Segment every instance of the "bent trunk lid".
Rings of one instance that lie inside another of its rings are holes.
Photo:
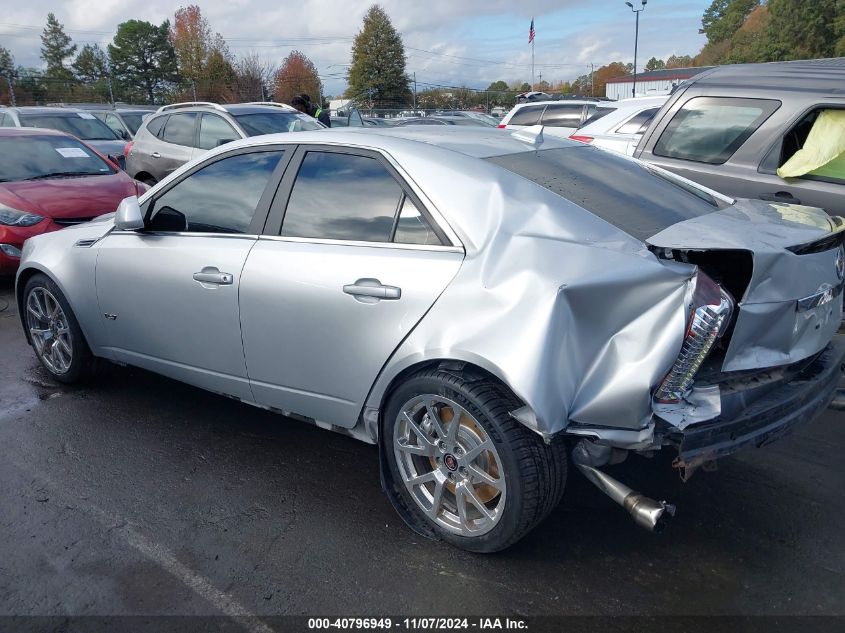
[[[750,275],[736,291],[737,315],[722,367],[722,371],[736,371],[790,364],[819,352],[828,344],[842,320],[843,259],[841,246],[845,228],[841,218],[832,218],[821,209],[753,200],[740,200],[730,207],[678,223],[661,231],[646,241],[659,256],[669,259],[702,257],[706,255],[716,262],[722,254],[749,253],[751,260]]]

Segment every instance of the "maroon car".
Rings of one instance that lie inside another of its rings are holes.
[[[72,136],[55,130],[32,128],[0,128],[0,275],[13,275],[18,266],[23,242],[29,237],[89,220],[97,216],[114,211],[123,198],[142,193],[148,187],[132,179],[115,165],[89,146]]]

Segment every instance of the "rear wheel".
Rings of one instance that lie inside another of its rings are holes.
[[[413,376],[392,393],[385,412],[383,438],[389,475],[393,479],[412,520],[422,522],[439,537],[461,548],[477,552],[495,552],[513,544],[539,523],[560,500],[566,479],[566,455],[561,444],[548,445],[536,434],[525,428],[508,414],[521,405],[508,390],[495,381],[432,369]]]
[[[37,274],[27,281],[24,292],[24,301],[25,321],[32,345],[39,360],[53,378],[61,382],[70,384],[80,382],[89,377],[93,367],[94,358],[90,351],[77,321],[66,299],[56,284],[43,274]]]

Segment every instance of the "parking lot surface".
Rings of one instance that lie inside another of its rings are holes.
[[[508,551],[495,555],[474,555],[418,537],[401,522],[380,490],[376,448],[136,369],[107,365],[92,385],[71,389],[52,383],[23,339],[10,282],[0,282],[0,575],[0,615],[158,615],[401,614],[740,615],[845,614],[845,478],[842,467],[845,444],[845,414],[831,411],[774,445],[721,461],[714,472],[699,472],[685,485],[667,468],[668,460],[635,458],[607,470],[636,489],[678,504],[677,518],[663,536],[638,529],[621,510],[573,471],[563,503],[541,526]]]

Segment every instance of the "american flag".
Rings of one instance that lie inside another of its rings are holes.
[[[529,43],[530,45],[533,41],[535,36],[534,22],[533,17],[530,24],[528,44]]]

